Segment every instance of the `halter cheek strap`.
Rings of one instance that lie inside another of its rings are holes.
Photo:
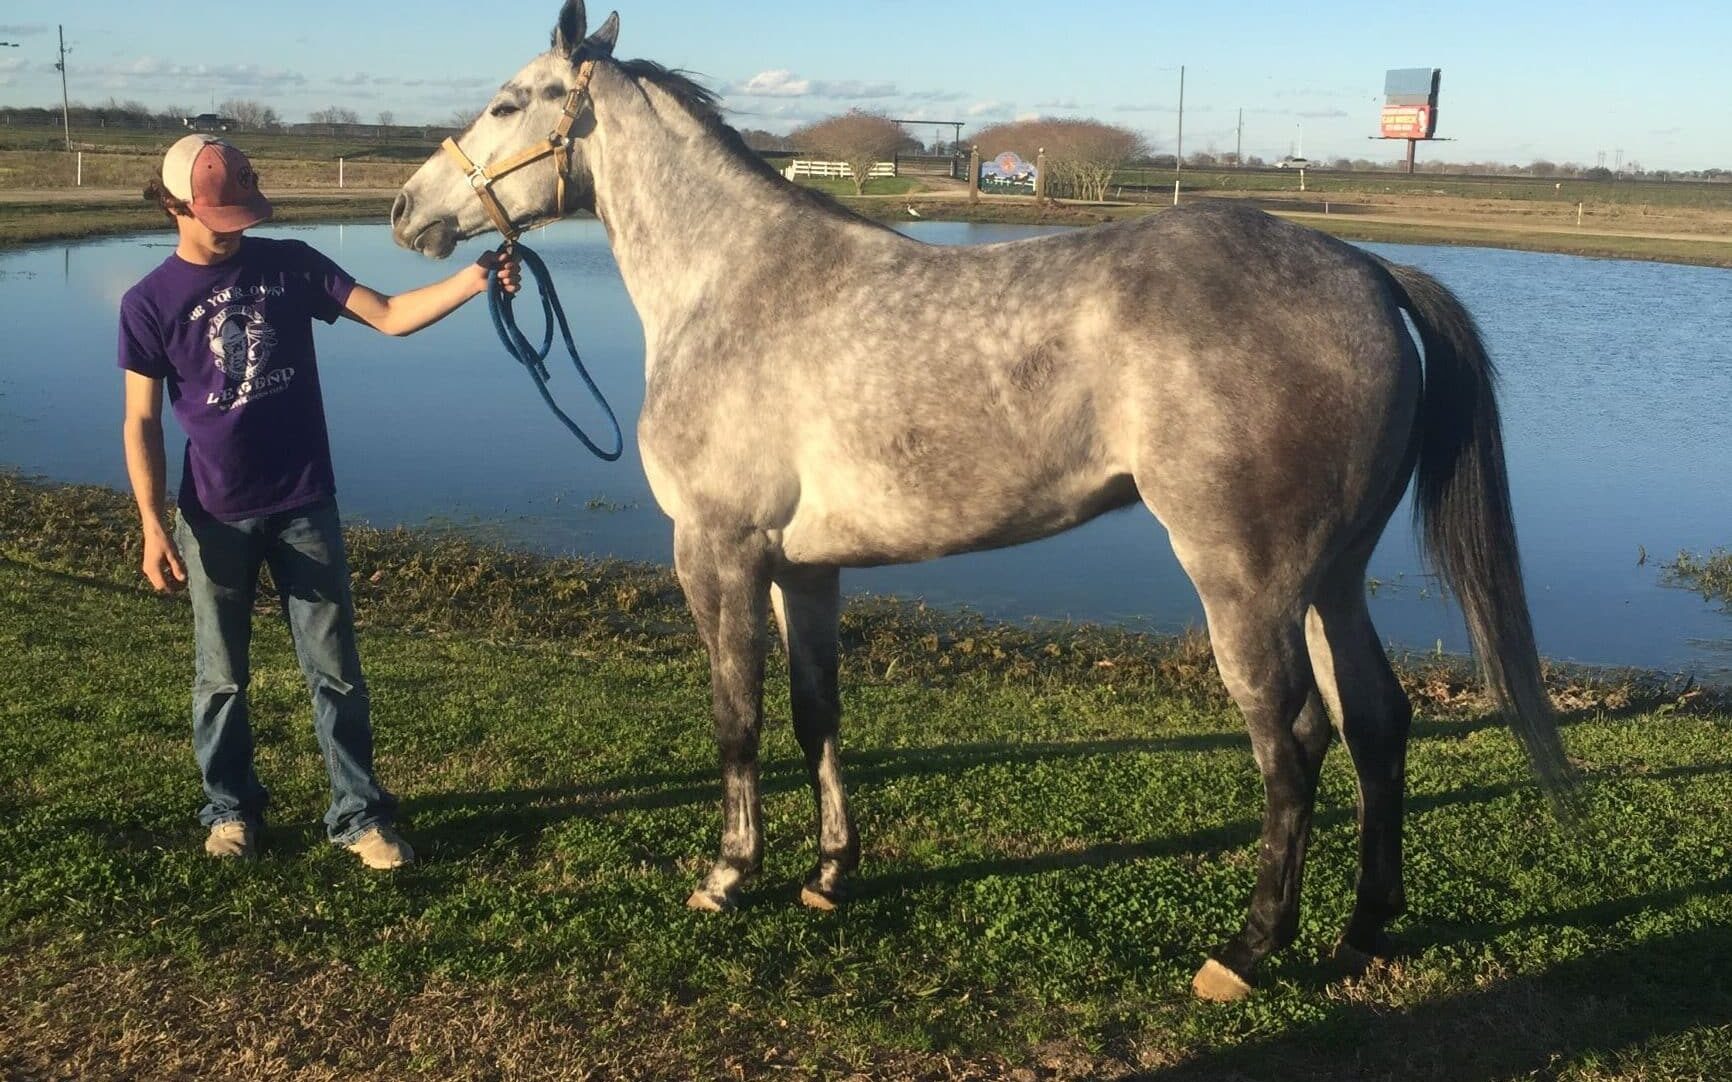
[[[566,205],[566,189],[571,165],[573,144],[570,131],[588,103],[588,89],[595,69],[593,59],[579,65],[576,81],[566,97],[559,120],[546,138],[503,160],[488,166],[477,165],[462,151],[454,138],[444,139],[442,149],[464,174],[487,214],[508,245],[516,241],[521,232],[512,222],[504,207],[492,189],[494,183],[510,173],[549,156],[554,157],[557,176],[555,214],[564,217]]]

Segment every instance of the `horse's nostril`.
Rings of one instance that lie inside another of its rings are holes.
[[[398,225],[408,214],[411,204],[410,196],[406,193],[400,193],[394,201],[390,213],[390,221],[393,226]]]

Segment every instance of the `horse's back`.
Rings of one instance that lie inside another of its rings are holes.
[[[755,305],[765,315],[749,340],[754,353],[708,361],[723,378],[703,396],[690,389],[645,422],[688,436],[682,450],[655,455],[684,476],[656,487],[679,487],[682,505],[700,488],[710,504],[742,508],[781,538],[792,559],[849,564],[890,562],[1016,543],[1064,529],[1140,496],[1169,524],[1208,526],[1208,501],[1238,517],[1237,500],[1319,509],[1334,493],[1347,501],[1383,442],[1405,440],[1402,404],[1417,386],[1398,318],[1375,263],[1343,244],[1246,208],[1200,205],[1121,224],[1012,244],[945,249],[871,235],[837,254],[837,273],[817,292],[805,281]]]

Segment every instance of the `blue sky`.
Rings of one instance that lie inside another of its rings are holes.
[[[1613,5],[1517,0],[1406,4],[1352,0],[1307,3],[1169,4],[1078,0],[1065,6],[998,0],[862,0],[818,5],[777,0],[683,3],[620,1],[623,24],[620,52],[692,70],[723,93],[735,125],[780,130],[857,105],[908,117],[963,120],[973,126],[1032,114],[1090,116],[1140,130],[1161,150],[1173,148],[1180,64],[1186,65],[1185,150],[1233,150],[1237,109],[1245,109],[1245,153],[1274,158],[1302,146],[1308,157],[1393,157],[1401,144],[1372,141],[1385,68],[1433,66],[1444,69],[1439,135],[1456,140],[1420,153],[1457,160],[1614,162],[1618,153],[1649,168],[1732,167],[1732,113],[1721,72],[1732,35],[1732,2],[1685,0]],[[265,5],[99,0],[8,0],[0,12],[0,56],[0,105],[57,103],[60,83],[52,67],[55,21],[66,24],[73,98],[92,103],[116,97],[208,108],[213,98],[248,97],[273,105],[290,121],[330,103],[353,108],[367,120],[387,109],[401,122],[436,121],[481,105],[489,91],[545,44],[558,6],[553,0],[370,2],[311,0]]]

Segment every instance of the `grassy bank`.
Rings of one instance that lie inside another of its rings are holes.
[[[141,200],[130,202],[76,200],[26,203],[0,202],[0,249],[48,242],[74,240],[138,232],[158,231],[172,237],[171,227],[161,212]],[[284,223],[368,220],[386,221],[391,199],[374,194],[356,194],[347,196],[278,198],[274,202],[274,221]]]
[[[1732,808],[1732,715],[1632,683],[1558,684],[1594,823],[1578,837],[1552,827],[1511,739],[1446,669],[1405,670],[1423,705],[1410,760],[1410,913],[1397,928],[1408,955],[1364,980],[1345,981],[1320,962],[1349,903],[1354,844],[1351,776],[1338,752],[1327,769],[1300,939],[1247,1004],[1196,1005],[1183,988],[1198,955],[1232,926],[1249,889],[1260,792],[1241,728],[1195,644],[1104,631],[998,628],[886,603],[851,607],[846,620],[845,745],[866,851],[859,901],[841,914],[812,914],[793,902],[811,853],[810,802],[788,728],[785,681],[772,681],[765,755],[768,868],[741,913],[706,918],[679,904],[714,846],[716,792],[704,662],[665,569],[501,554],[456,539],[357,529],[350,539],[384,778],[400,793],[423,863],[392,877],[371,876],[320,840],[323,782],[289,642],[263,606],[256,627],[252,698],[261,770],[275,797],[268,853],[252,867],[202,859],[184,720],[191,661],[186,604],[139,591],[126,501],[106,490],[44,487],[0,475],[0,899],[0,1075],[24,1077],[442,1078],[619,1077],[1653,1079],[1724,1077],[1732,1068],[1732,877],[1723,826]]]
[[[1706,237],[1567,230],[1543,223],[1472,220],[1385,220],[1385,212],[1399,213],[1399,208],[1378,208],[1380,221],[1324,211],[1320,203],[1272,204],[1269,209],[1336,236],[1352,241],[1480,246],[1608,258],[1634,259],[1732,268],[1732,244]],[[137,200],[42,193],[41,198],[0,200],[0,248],[167,228],[158,212]],[[1033,200],[990,200],[979,202],[926,198],[915,204],[921,218],[940,221],[1087,226],[1160,212],[1163,205],[1036,204]],[[385,220],[391,197],[369,189],[344,193],[335,191],[275,197],[277,222]],[[910,221],[907,180],[879,180],[877,197],[856,198],[840,190],[851,185],[831,184],[827,191],[845,205],[870,218],[895,224]]]
[[[1446,221],[1416,219],[1408,221],[1365,220],[1337,213],[1325,214],[1322,203],[1269,206],[1269,210],[1348,241],[1478,246],[1606,258],[1634,259],[1716,267],[1732,267],[1732,244],[1708,238],[1627,235],[1589,230],[1574,232],[1524,226],[1520,222]],[[933,220],[1012,224],[1087,226],[1159,213],[1167,208],[1160,204],[1037,204],[1031,199],[970,202],[963,200],[927,200],[915,205],[923,217]],[[844,198],[839,201],[868,217],[889,223],[910,220],[904,200]]]

